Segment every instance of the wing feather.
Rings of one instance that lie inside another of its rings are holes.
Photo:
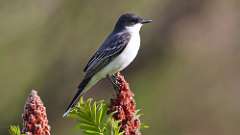
[[[108,38],[103,44],[91,58],[84,69],[84,72],[86,72],[86,76],[92,77],[90,76],[92,76],[99,71],[104,67],[110,62],[111,62],[113,58],[114,58],[124,50],[130,39],[130,34],[128,33],[118,33],[120,34],[116,34],[113,36],[109,36],[112,38]]]

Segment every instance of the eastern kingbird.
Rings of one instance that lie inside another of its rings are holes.
[[[108,76],[111,76],[120,71],[126,68],[135,58],[138,52],[140,45],[140,37],[139,32],[142,25],[146,23],[149,23],[153,20],[147,20],[140,17],[131,13],[127,13],[120,16],[112,32],[106,39],[101,46],[90,59],[84,69],[85,74],[84,78],[80,84],[79,84],[77,92],[72,100],[63,116],[66,116],[74,105],[78,102],[79,96],[81,95],[102,79]]]

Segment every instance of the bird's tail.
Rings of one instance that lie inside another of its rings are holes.
[[[66,115],[70,112],[71,108],[75,106],[78,101],[80,96],[87,85],[91,79],[92,78],[84,78],[86,79],[82,79],[84,80],[79,84],[77,92],[74,97],[70,103],[68,107],[63,115],[63,117],[68,116]]]

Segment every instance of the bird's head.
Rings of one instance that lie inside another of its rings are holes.
[[[126,29],[132,31],[136,31],[138,32],[143,24],[149,23],[153,21],[152,20],[144,19],[143,18],[132,13],[127,13],[122,15],[121,15],[118,20],[115,26],[115,30],[121,30]]]

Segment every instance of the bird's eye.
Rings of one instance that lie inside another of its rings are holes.
[[[133,22],[138,23],[138,19],[134,19]]]
[[[133,25],[137,23],[139,21],[136,19],[132,19],[130,22],[131,25]]]
[[[132,22],[131,20],[130,25],[132,25],[136,24],[133,20]]]

